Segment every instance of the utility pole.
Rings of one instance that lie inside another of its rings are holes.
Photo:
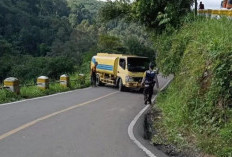
[[[197,0],[195,0],[195,16],[197,16]]]

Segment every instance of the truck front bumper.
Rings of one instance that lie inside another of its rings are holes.
[[[125,85],[125,87],[130,88],[142,88],[144,87],[140,84],[142,83],[132,82],[127,82]]]

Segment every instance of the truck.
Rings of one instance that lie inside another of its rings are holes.
[[[230,9],[232,8],[232,0],[223,0],[221,3],[221,8],[225,8]]]
[[[99,87],[100,86],[107,84],[115,86],[119,88],[119,91],[125,91],[129,88],[137,90],[143,90],[143,87],[141,83],[143,78],[143,75],[146,70],[148,70],[149,64],[149,59],[146,57],[137,56],[133,55],[117,54],[101,53],[97,53],[97,55],[92,57],[91,64],[91,69],[97,61],[98,64],[96,68],[96,83]]]

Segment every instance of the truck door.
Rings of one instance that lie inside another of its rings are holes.
[[[121,78],[123,84],[125,84],[126,70],[126,59],[124,58],[120,58],[119,61],[119,65],[117,71],[117,75],[120,79]]]

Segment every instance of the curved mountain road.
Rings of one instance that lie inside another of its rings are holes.
[[[129,125],[134,118],[144,106],[143,101],[143,94],[135,92],[118,92],[114,87],[96,87],[77,90],[47,97],[0,105],[0,157],[146,157],[147,155],[130,140],[127,131]],[[134,128],[134,133],[137,139],[153,153],[158,157],[167,157],[163,153],[150,146],[148,142],[143,139],[142,117],[140,118]],[[162,86],[169,80],[159,77],[160,84]]]

